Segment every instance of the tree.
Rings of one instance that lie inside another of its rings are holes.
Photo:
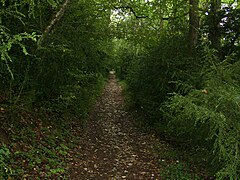
[[[198,38],[199,19],[198,10],[199,0],[189,0],[190,5],[189,18],[189,47],[190,53],[191,55],[193,51],[196,46]]]
[[[209,39],[211,43],[211,47],[217,50],[218,51],[220,51],[221,47],[221,38],[220,25],[221,17],[219,12],[221,9],[221,0],[211,0],[210,3],[210,8],[208,17],[209,35]]]

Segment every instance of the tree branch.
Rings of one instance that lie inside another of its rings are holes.
[[[189,12],[186,13],[180,16],[174,17],[164,17],[160,19],[164,20],[175,20],[179,18],[183,17],[189,14]]]
[[[146,18],[149,16],[138,16],[134,10],[131,6],[120,6],[118,7],[114,6],[115,9],[129,9],[131,13],[135,16],[135,18],[139,19],[142,18]]]
[[[65,1],[60,9],[55,15],[49,25],[48,27],[47,25],[47,27],[38,41],[38,46],[42,46],[40,45],[44,42],[43,41],[45,38],[51,31],[54,26],[61,18],[63,16],[67,6],[69,4],[70,0],[65,0]]]
[[[134,10],[131,6],[118,6],[120,7],[114,6],[115,9],[126,9],[130,10],[130,11],[136,18],[137,19],[144,18],[148,18],[148,16],[138,16]],[[175,17],[164,17],[160,19],[164,20],[174,20],[185,16],[189,14],[189,12],[187,12],[181,16]]]

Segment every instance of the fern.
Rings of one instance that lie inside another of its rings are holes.
[[[219,179],[229,178],[230,179],[236,179],[239,177],[240,161],[239,149],[240,135],[239,131],[240,127],[240,88],[237,83],[238,81],[234,73],[239,67],[239,63],[230,64],[227,60],[222,63],[215,64],[210,68],[208,74],[205,75],[205,86],[203,90],[193,90],[185,96],[174,94],[165,104],[161,109],[165,117],[168,121],[168,124],[166,132],[172,135],[176,134],[176,138],[185,139],[192,141],[202,141],[203,146],[205,140],[212,149],[213,155],[215,156],[215,160],[221,162],[216,174]]]

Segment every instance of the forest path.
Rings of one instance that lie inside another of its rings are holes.
[[[111,74],[108,82],[101,97],[97,102],[90,116],[90,118],[85,131],[80,139],[79,145],[73,152],[74,156],[72,160],[70,169],[71,175],[70,179],[75,179],[79,180],[92,179],[96,180],[99,179],[122,179],[139,180],[160,179],[159,174],[159,159],[155,148],[159,141],[152,135],[143,133],[134,126],[132,117],[125,110],[121,87],[116,80],[115,75]]]

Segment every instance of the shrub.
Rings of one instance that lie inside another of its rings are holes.
[[[193,70],[191,63],[193,60],[187,57],[185,41],[183,37],[172,37],[170,38],[162,38],[160,42],[158,47],[156,47],[152,50],[146,50],[145,54],[137,57],[135,61],[129,66],[128,73],[126,79],[128,85],[127,89],[135,106],[143,111],[143,114],[148,114],[149,123],[153,123],[157,120],[161,119],[161,115],[158,110],[159,110],[160,106],[168,97],[168,93],[173,92],[177,90],[177,86],[169,82],[177,80],[188,81],[192,80],[190,69]]]

